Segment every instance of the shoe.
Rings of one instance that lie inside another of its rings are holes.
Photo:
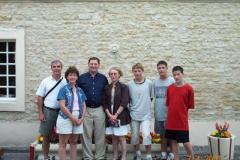
[[[152,157],[146,157],[145,160],[152,160]]]
[[[174,160],[174,154],[170,152],[168,155],[167,160]]]
[[[161,160],[167,160],[167,153],[166,152],[162,152],[161,155]]]
[[[122,158],[121,154],[119,155],[117,160],[121,160]]]
[[[44,160],[51,160],[51,157],[49,155],[46,159],[45,157]]]
[[[155,155],[151,158],[154,160],[161,160],[160,156]]]
[[[141,160],[141,155],[137,154],[135,154],[134,159],[135,160]]]
[[[43,160],[56,160],[55,155],[49,155],[48,157]]]

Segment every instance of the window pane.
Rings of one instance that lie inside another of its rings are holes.
[[[15,81],[15,77],[9,77],[9,84],[8,82],[9,86],[15,86],[16,85]]]
[[[9,97],[16,97],[16,89],[14,88],[9,88]]]
[[[0,77],[0,86],[6,86],[7,85],[6,81],[7,83],[7,77]]]
[[[9,58],[8,62],[11,63],[15,63],[15,54],[9,54],[8,58],[9,56]]]
[[[0,52],[6,52],[6,42],[0,42]]]
[[[15,52],[15,42],[8,42],[8,51],[11,52]]]
[[[0,63],[6,63],[6,54],[0,54]]]
[[[7,73],[6,69],[6,65],[0,65],[0,74],[6,74]]]
[[[9,74],[14,74],[15,76],[15,65],[9,65]]]
[[[7,89],[5,88],[0,88],[0,97],[6,97],[7,93]]]

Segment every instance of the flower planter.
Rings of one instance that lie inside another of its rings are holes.
[[[232,160],[234,156],[234,141],[235,137],[233,134],[231,138],[226,138],[214,137],[210,135],[208,135],[208,142],[210,149],[210,153],[212,157],[218,160]]]

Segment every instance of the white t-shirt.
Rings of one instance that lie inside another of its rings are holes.
[[[44,105],[47,107],[52,108],[54,109],[59,108],[59,102],[57,100],[57,96],[60,89],[67,84],[66,80],[64,77],[63,80],[59,83],[57,87],[48,94],[44,101]],[[38,96],[44,97],[47,93],[58,81],[59,80],[55,80],[51,75],[43,80],[42,81],[36,93],[37,97]]]
[[[154,95],[155,101],[154,106],[155,120],[158,121],[164,121],[166,120],[167,110],[166,101],[166,97],[167,87],[176,81],[172,78],[174,77],[167,77],[167,78],[163,80],[158,77],[153,82],[154,91]]]
[[[150,121],[151,119],[151,99],[153,96],[152,80],[146,79],[145,80],[143,83],[139,84],[134,82],[134,80],[131,80],[128,84],[130,96],[130,114],[132,119],[135,120],[141,121],[149,119]]]

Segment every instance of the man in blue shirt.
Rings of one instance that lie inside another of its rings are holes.
[[[91,160],[95,159],[97,160],[104,159],[105,157],[105,114],[103,108],[103,101],[104,89],[105,87],[108,83],[106,76],[98,72],[98,70],[100,66],[100,59],[96,57],[92,57],[88,60],[88,64],[89,70],[88,72],[81,75],[78,81],[78,86],[83,89],[84,93],[86,94],[87,100],[86,102],[87,108],[83,124],[83,156],[84,160],[88,160],[87,159]],[[95,157],[93,154],[92,149],[92,134],[94,130],[95,153]]]

